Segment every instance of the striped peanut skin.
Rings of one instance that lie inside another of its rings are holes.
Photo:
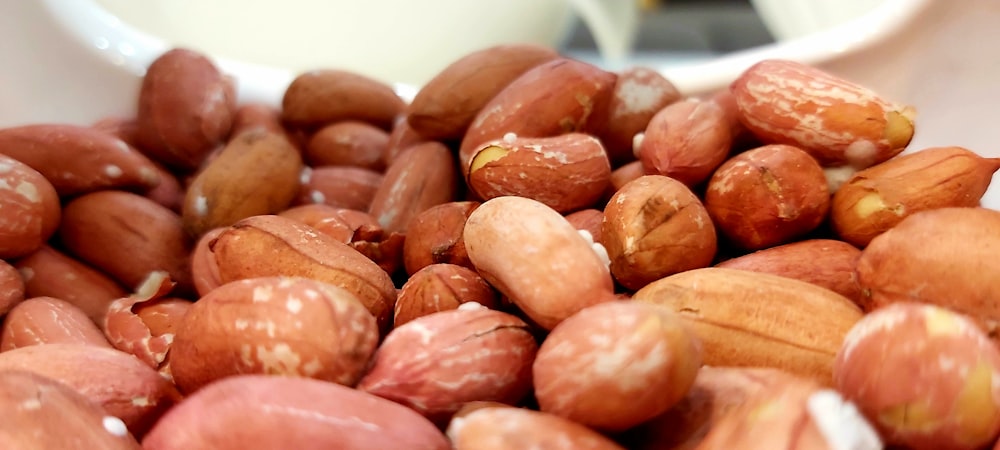
[[[468,304],[457,309],[435,313],[412,320],[391,331],[376,353],[370,372],[359,382],[358,389],[408,406],[436,423],[444,425],[466,403],[474,401],[494,401],[507,404],[515,404],[528,394],[531,384],[531,365],[538,347],[526,323],[515,316],[474,304]]]
[[[913,108],[885,100],[871,90],[816,68],[786,60],[764,60],[748,68],[730,86],[743,124],[765,143],[781,143],[802,147],[825,166],[850,165],[860,169],[886,160],[901,152],[910,143],[914,130],[913,120],[915,115]]]
[[[480,109],[463,138],[459,151],[460,167],[464,176],[468,175],[472,158],[484,142],[501,138],[508,132],[523,136],[541,137],[552,136],[574,131],[587,132],[602,128],[606,119],[603,115],[609,102],[618,75],[581,61],[565,58],[557,58],[536,66],[525,72],[509,84]]]
[[[563,213],[593,206],[600,198],[609,185],[611,169],[607,154],[600,140],[592,136],[581,133],[568,133],[557,136],[543,138],[517,137],[491,141],[482,145],[472,158],[468,183],[473,192],[484,200],[505,195],[514,195],[535,199]]]

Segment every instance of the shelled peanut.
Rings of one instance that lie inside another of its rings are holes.
[[[448,65],[409,102],[381,81],[331,67],[297,75],[279,105],[239,104],[234,81],[202,54],[173,49],[149,66],[133,117],[109,118],[93,125],[37,124],[0,130],[0,380],[41,389],[54,380],[81,395],[52,394],[89,416],[76,426],[96,428],[92,410],[118,417],[145,449],[234,449],[321,445],[342,448],[484,449],[561,448],[713,449],[718,448],[869,449],[886,443],[914,448],[973,449],[995,444],[1000,433],[999,333],[1000,313],[1000,212],[977,206],[1000,162],[959,147],[907,149],[916,126],[912,109],[834,75],[790,61],[761,61],[710,98],[685,97],[659,73],[641,67],[614,72],[536,46],[512,44],[483,49]],[[41,430],[52,420],[12,395],[0,398],[0,409]],[[21,432],[11,447],[30,448],[45,441]]]

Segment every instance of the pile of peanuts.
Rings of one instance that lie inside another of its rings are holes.
[[[792,61],[764,60],[748,68],[725,89],[702,99],[683,95],[662,75],[641,66],[612,72],[530,44],[488,47],[453,62],[408,100],[377,79],[331,68],[300,74],[288,85],[280,106],[238,102],[235,82],[202,53],[174,48],[154,60],[143,77],[134,117],[110,117],[92,125],[34,124],[0,130],[0,448],[37,449],[571,449],[712,450],[777,449],[1000,449],[1000,264],[1000,213],[979,205],[1000,162],[960,147],[909,148],[917,124],[915,110],[830,73]]]

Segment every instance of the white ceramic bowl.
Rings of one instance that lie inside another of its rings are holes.
[[[1000,126],[996,125],[995,105],[1000,104],[1000,54],[989,46],[1000,40],[1000,3],[995,0],[883,0],[863,15],[826,29],[703,62],[687,64],[664,63],[659,69],[686,94],[699,95],[724,87],[750,64],[765,58],[793,59],[816,65],[870,87],[888,98],[916,106],[918,113],[916,133],[908,151],[934,146],[961,145],[989,157],[1000,157]],[[143,68],[168,46],[164,42],[134,30],[98,8],[92,0],[0,1],[0,60],[5,62],[0,74],[0,126],[37,122],[90,123],[103,116],[132,114]],[[240,99],[276,103],[293,75],[290,70],[216,58],[223,70],[238,78]],[[993,186],[982,204],[1000,210],[1000,186]],[[402,96],[412,95],[416,86],[397,85]]]

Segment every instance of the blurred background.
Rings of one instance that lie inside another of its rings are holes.
[[[720,55],[772,43],[776,39],[768,29],[752,3],[748,0],[646,0],[641,3],[641,13],[632,58],[638,64],[686,63],[698,60],[707,60]],[[593,62],[599,61],[595,41],[589,30],[578,18],[565,45],[565,53]]]

